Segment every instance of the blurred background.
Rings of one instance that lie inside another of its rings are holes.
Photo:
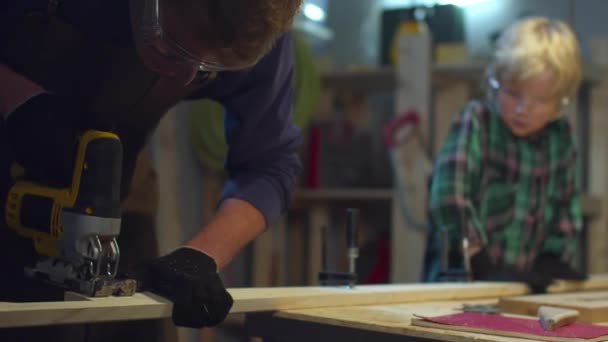
[[[605,23],[608,0],[464,0],[460,1],[354,0],[306,0],[294,25],[295,40],[294,119],[305,139],[300,152],[304,168],[289,210],[282,220],[247,248],[222,274],[227,287],[293,286],[318,285],[318,271],[323,269],[346,270],[345,208],[354,207],[360,209],[358,274],[360,283],[402,283],[419,281],[425,237],[427,179],[433,158],[445,135],[453,117],[468,100],[482,97],[482,76],[495,39],[504,27],[523,16],[540,15],[567,21],[575,29],[581,44],[584,63],[584,80],[570,115],[579,142],[585,228],[580,267],[592,273],[608,272],[608,241],[605,198],[608,191],[608,88],[605,81],[608,68],[608,27]],[[208,219],[215,208],[224,176],[222,166],[226,150],[223,134],[223,108],[217,103],[203,100],[180,103],[161,123],[150,147],[160,179],[161,210],[158,214],[161,253],[167,252],[189,237]],[[180,340],[243,341],[242,317],[231,317],[217,329],[205,329],[202,335],[186,329],[180,332]]]

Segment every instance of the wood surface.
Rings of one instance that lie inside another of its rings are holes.
[[[440,325],[429,327],[412,325],[414,315],[427,316],[438,316],[459,313],[463,304],[497,304],[498,300],[461,300],[459,301],[444,301],[417,303],[408,303],[385,305],[352,306],[347,308],[341,307],[305,309],[297,310],[284,310],[273,314],[273,319],[266,322],[266,326],[254,327],[253,333],[275,337],[279,340],[288,336],[275,336],[272,331],[281,331],[276,324],[281,324],[286,320],[300,321],[320,324],[343,328],[371,331],[399,336],[414,337],[440,341],[461,342],[504,342],[527,341],[536,341],[540,339],[528,339],[520,337],[499,336],[491,332],[486,333],[454,330]],[[306,334],[306,331],[294,331],[293,334]],[[525,317],[521,315],[507,314],[512,317]],[[566,339],[562,340],[556,339],[550,341],[574,341]],[[304,336],[302,340],[314,336]]]
[[[239,313],[323,307],[340,307],[356,305],[383,304],[444,300],[464,300],[480,298],[492,298],[525,294],[528,290],[525,285],[517,283],[473,283],[475,284],[393,285],[380,285],[358,286],[353,289],[329,287],[288,287],[266,288],[234,288],[229,290],[234,299],[234,303],[231,313]],[[150,319],[171,317],[172,303],[161,297],[148,293],[138,293],[131,297],[90,298],[86,300],[78,300],[77,296],[70,296],[69,301],[55,302],[15,303],[0,302],[0,327],[30,326],[109,321]]]
[[[579,322],[592,323],[608,322],[608,291],[589,291],[584,292],[557,294],[529,295],[525,296],[518,296],[506,298],[500,298],[499,305],[501,312],[528,315],[535,315],[539,307],[543,305],[577,310],[580,314]]]
[[[75,298],[62,302],[42,302],[18,303],[0,302],[0,328],[76,323],[114,321],[151,319],[156,318],[165,318],[171,316],[172,304],[164,298],[147,293],[137,293],[130,297],[116,297],[98,298],[86,300],[74,300]]]
[[[237,313],[308,308],[339,307],[358,305],[366,305],[404,303],[445,300],[461,300],[487,298],[494,298],[506,296],[517,296],[528,292],[527,286],[519,283],[480,283],[465,284],[415,284],[363,285],[350,289],[343,287],[292,287],[231,289],[230,292],[236,301],[231,312]]]
[[[486,298],[491,299],[510,297],[519,298],[530,291],[526,285],[519,283],[489,283],[477,282],[472,283],[361,285],[352,289],[337,287],[282,287],[234,288],[228,289],[234,299],[232,314],[264,311],[309,309],[350,311],[353,306],[363,305],[386,306],[390,312],[390,304],[403,303],[414,303],[451,300],[464,301]],[[67,297],[68,301],[56,302],[14,303],[0,302],[0,327],[46,325],[123,320],[133,320],[171,317],[172,304],[164,298],[148,293],[138,293],[131,297],[89,298],[85,300],[81,297],[72,295]],[[606,281],[608,276],[593,276],[589,281],[574,285],[564,283],[555,287],[555,290],[584,289],[597,289],[604,284],[604,289],[608,289]]]
[[[273,331],[280,330],[277,326],[283,319],[296,320],[335,326],[342,328],[360,329],[399,336],[417,337],[437,341],[464,342],[498,342],[533,341],[533,340],[451,330],[413,326],[411,322],[414,315],[436,316],[457,313],[463,303],[472,304],[489,304],[496,303],[496,300],[472,300],[470,301],[446,301],[385,305],[355,306],[344,308],[339,307],[281,311],[274,314],[275,321],[269,321],[267,326],[254,327],[260,334],[267,333],[272,336]],[[308,333],[299,331],[294,333]],[[281,336],[275,336],[280,340]]]
[[[446,331],[456,331],[466,333],[472,333],[483,334],[487,336],[492,336],[491,341],[503,341],[497,338],[503,337],[508,338],[512,338],[517,341],[537,341],[560,342],[597,342],[606,341],[606,336],[591,339],[573,338],[550,336],[533,335],[521,333],[502,331],[464,326],[454,326],[431,322],[420,319],[412,319],[412,326],[429,328],[438,330],[442,329]],[[467,341],[473,340],[471,337]]]
[[[587,291],[604,290],[608,290],[608,274],[602,274],[597,274],[591,275],[588,279],[583,281],[565,280],[558,280],[553,283],[547,290],[548,293],[555,293],[576,292]]]

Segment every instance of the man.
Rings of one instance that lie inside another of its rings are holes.
[[[135,169],[149,181],[155,180],[141,152],[163,114],[180,100],[191,98],[211,98],[223,104],[227,111],[226,138],[230,149],[225,165],[229,177],[216,214],[205,227],[172,253],[145,263],[139,262],[156,257],[153,217],[124,210],[119,244],[123,253],[122,272],[132,271],[135,264],[138,277],[148,289],[168,297],[174,302],[173,319],[176,325],[191,327],[213,326],[223,321],[232,304],[232,299],[225,289],[217,273],[246,245],[277,219],[286,208],[300,165],[295,153],[301,135],[291,121],[292,97],[291,83],[293,66],[289,28],[302,0],[132,0],[128,1],[32,0],[1,5],[0,18],[0,110],[2,126],[0,150],[2,207],[11,181],[9,166],[15,161],[24,167],[28,178],[47,184],[62,185],[70,181],[77,136],[87,128],[115,131],[121,139],[124,150],[121,193],[124,200],[142,197],[133,191],[155,189],[132,177]],[[16,236],[2,219],[0,226],[1,263],[5,264],[3,279],[9,279],[0,290],[0,300],[31,300],[49,296],[47,289],[22,278],[23,266],[35,257],[31,242]],[[155,213],[150,208],[140,212]]]

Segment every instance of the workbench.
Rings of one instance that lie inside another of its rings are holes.
[[[404,341],[487,341],[510,342],[518,339],[411,326],[410,319],[415,314],[432,316],[452,313],[463,304],[494,303],[500,298],[529,294],[529,288],[523,283],[475,282],[465,283],[358,285],[353,288],[345,287],[318,287],[233,288],[229,290],[234,299],[231,315],[246,315],[245,326],[250,335],[279,341],[284,340],[297,341],[346,339],[350,341],[367,341],[373,338]],[[167,318],[171,316],[172,303],[164,298],[148,293],[138,293],[129,297],[87,298],[68,293],[63,302],[12,303],[0,302],[0,328],[86,323]],[[573,292],[595,290],[608,290],[608,275],[597,275],[584,282],[559,281],[548,289],[553,293]]]
[[[388,342],[433,341],[450,341],[454,342],[475,341],[509,342],[522,341],[522,339],[446,330],[412,326],[411,321],[414,314],[421,315],[435,316],[456,313],[463,304],[494,304],[498,300],[473,300],[471,301],[450,301],[415,303],[380,305],[325,308],[280,311],[275,313],[254,313],[246,315],[246,329],[250,335],[277,342],[286,341],[296,342],[301,341],[384,341]]]
[[[360,305],[340,307],[282,310],[274,312],[260,312],[248,313],[245,320],[246,330],[249,335],[276,342],[287,341],[350,341],[392,341],[407,342],[411,341],[494,342],[537,341],[533,340],[451,330],[412,326],[411,321],[414,315],[437,316],[457,313],[464,304],[498,304],[498,298],[486,298],[484,299],[431,301],[374,305]],[[549,288],[548,293],[579,292],[604,289],[608,289],[608,275],[597,275],[584,282],[576,282],[560,281]],[[478,298],[487,297],[487,293],[480,292]]]

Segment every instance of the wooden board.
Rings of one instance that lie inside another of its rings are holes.
[[[345,308],[338,307],[280,311],[270,317],[259,314],[251,316],[250,332],[255,336],[265,336],[273,337],[279,340],[289,340],[289,336],[278,336],[277,332],[285,331],[282,325],[288,326],[289,322],[300,322],[326,325],[339,329],[331,336],[323,336],[325,340],[332,337],[340,337],[345,329],[356,329],[360,331],[394,335],[391,341],[408,341],[407,337],[411,337],[439,341],[462,342],[521,342],[533,340],[451,330],[414,326],[410,323],[415,314],[429,316],[450,314],[458,312],[463,303],[472,304],[487,304],[496,303],[496,300],[472,300],[470,301],[446,301],[384,305],[356,306]],[[298,341],[310,340],[321,337],[316,335],[316,329],[310,329],[305,325],[302,331],[288,330],[287,334],[294,336],[299,336]]]
[[[73,300],[62,302],[46,302],[16,303],[0,302],[0,328],[76,323],[133,320],[164,318],[171,316],[172,304],[161,297],[146,293],[138,293],[130,297],[117,297],[99,298],[88,300]]]
[[[580,315],[579,321],[587,323],[608,322],[608,291],[588,291],[590,292],[538,295],[519,296],[507,298],[501,298],[499,302],[501,312],[529,315],[536,315],[539,306],[544,305],[574,309],[579,311]]]
[[[266,311],[323,307],[414,302],[440,300],[465,300],[479,298],[492,298],[525,294],[528,290],[525,285],[517,283],[473,283],[475,284],[391,285],[358,286],[353,289],[322,287],[235,288],[229,290],[234,299],[234,303],[231,313],[240,313]],[[165,318],[171,315],[172,303],[164,298],[148,293],[138,293],[131,297],[94,298],[85,300],[76,300],[72,297],[70,301],[58,302],[14,303],[0,302],[0,328],[7,327],[46,325],[76,323]]]
[[[361,285],[353,289],[330,287],[282,287],[260,288],[234,288],[228,289],[235,301],[231,313],[242,313],[281,310],[289,310],[315,308],[346,307],[361,305],[372,305],[452,300],[471,300],[483,298],[495,298],[511,296],[519,296],[529,293],[527,286],[519,283],[480,283],[461,284],[421,284]],[[116,297],[79,300],[71,296],[70,301],[62,302],[14,303],[0,302],[0,327],[46,325],[76,323],[165,318],[171,315],[172,303],[161,297],[148,293],[138,293],[132,297]],[[571,284],[567,282],[557,284],[554,290],[591,289],[603,288],[608,290],[608,275],[594,276],[586,282]]]
[[[343,287],[291,287],[230,289],[231,293],[235,299],[235,303],[231,312],[237,313],[308,308],[337,307],[360,305],[404,303],[445,300],[461,300],[487,298],[494,298],[506,296],[517,296],[528,292],[527,286],[519,283],[484,283],[480,282],[467,284],[401,284],[379,285],[363,285],[350,289]]]
[[[590,276],[587,280],[583,281],[563,280],[558,280],[553,283],[547,290],[548,293],[555,293],[576,292],[587,291],[608,290],[608,274],[595,274]]]

